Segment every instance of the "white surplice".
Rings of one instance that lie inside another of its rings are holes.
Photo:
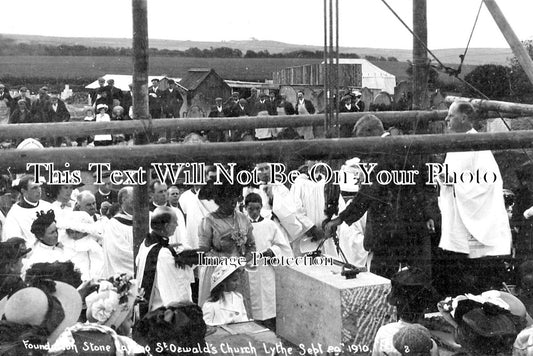
[[[191,284],[195,281],[190,267],[180,268],[176,266],[175,260],[168,248],[164,247],[159,251],[155,276],[153,285],[151,295],[145,297],[149,298],[149,312],[163,306],[167,306],[171,303],[176,302],[192,302],[192,297]],[[146,261],[149,251],[158,244],[155,243],[148,246],[143,242],[140,246],[136,261],[137,265],[137,278],[139,281],[139,285],[142,285]]]
[[[482,177],[486,172],[491,181],[494,174],[497,178],[495,183],[474,182],[470,183],[457,182],[450,185],[441,184],[441,189],[439,199],[439,205],[442,215],[442,234],[439,247],[445,250],[461,253],[468,254],[470,258],[477,258],[485,256],[508,255],[511,251],[511,232],[508,218],[504,203],[502,178],[496,161],[490,151],[474,151],[470,152],[447,152],[445,163],[450,173],[454,172],[458,174],[469,171],[475,174],[477,170]],[[475,133],[474,129],[468,133]]]
[[[260,265],[256,270],[248,272],[249,283],[250,287],[250,295],[252,314],[253,320],[264,320],[276,317],[276,299],[275,272],[272,266],[264,265]],[[282,232],[277,223],[271,220],[261,219],[257,222],[252,222],[253,231],[257,252],[265,252],[268,248],[272,250],[276,257],[293,257],[292,250],[285,236]]]
[[[6,217],[2,232],[2,242],[12,237],[20,237],[24,239],[28,248],[32,247],[37,241],[35,236],[31,231],[31,226],[33,222],[37,217],[37,212],[43,211],[45,213],[52,208],[51,204],[45,201],[40,200],[37,206],[25,208],[26,207],[21,207],[20,203],[14,204],[11,208]]]
[[[130,275],[134,275],[133,242],[133,228],[131,222],[131,216],[123,214],[118,214],[108,221],[104,228],[103,240],[104,260],[104,268],[102,273],[102,277],[107,278],[116,274],[125,273]],[[128,223],[121,222],[117,218],[122,219]]]
[[[101,277],[104,264],[104,256],[102,247],[89,235],[78,240],[74,240],[68,237],[63,239],[64,250],[67,257],[75,264],[82,274],[82,281],[85,281],[93,279],[97,280]]]
[[[193,249],[197,249],[199,245],[198,234],[198,228],[203,218],[210,213],[215,211],[218,207],[214,202],[202,200],[198,199],[198,192],[195,192],[191,189],[184,192],[179,199],[179,203],[185,215],[185,219],[187,231],[186,238],[182,241]]]

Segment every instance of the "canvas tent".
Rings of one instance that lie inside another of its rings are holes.
[[[365,59],[339,58],[339,64],[357,64],[361,65],[362,73],[362,88],[366,87],[373,90],[378,89],[386,92],[390,94],[394,94],[394,89],[396,85],[396,77],[393,75],[383,70],[369,61]]]
[[[129,91],[129,84],[133,82],[132,75],[107,74],[106,74],[102,77],[106,80],[106,84],[108,79],[114,79],[115,83],[115,87],[120,89],[123,91]],[[166,78],[167,79],[173,79],[179,87],[180,86],[179,82],[182,78],[173,78],[162,75],[160,76],[148,76],[148,84],[151,85],[151,80],[156,79],[162,80]],[[96,89],[99,87],[98,80],[94,81],[85,87],[87,89]],[[181,89],[186,90],[183,86]]]

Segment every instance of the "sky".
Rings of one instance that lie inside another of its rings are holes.
[[[149,38],[200,41],[222,41],[255,39],[279,41],[294,44],[323,45],[323,0],[269,0],[265,1],[249,0],[148,0]],[[132,38],[131,0],[25,0],[23,8],[18,1],[2,1],[1,12],[12,16],[2,16],[0,23],[0,34],[22,34],[69,37],[109,37]],[[412,37],[380,0],[339,0],[339,46],[344,47],[362,47],[408,49],[412,48]],[[480,4],[480,0],[427,0],[428,32],[428,45],[429,49],[454,48],[465,48]],[[533,38],[533,26],[530,18],[533,11],[533,0],[498,0],[498,4],[520,40]],[[487,9],[483,6],[470,46],[508,48],[507,44]],[[410,27],[412,27],[412,0],[386,0]]]

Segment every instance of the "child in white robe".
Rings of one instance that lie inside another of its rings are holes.
[[[207,325],[214,326],[249,321],[242,294],[235,291],[237,287],[239,279],[239,273],[243,273],[239,269],[239,267],[235,265],[218,265],[212,275],[211,280],[211,293],[210,297],[204,304],[202,308],[204,321]]]
[[[63,244],[65,252],[69,259],[75,264],[82,274],[82,281],[101,278],[104,264],[104,256],[102,247],[96,241],[95,235],[99,235],[96,224],[89,214],[83,211],[72,211],[63,219],[58,223],[61,233],[61,240]]]
[[[277,223],[269,219],[264,219],[260,214],[262,207],[262,200],[261,196],[255,193],[249,193],[245,199],[245,206],[248,216],[252,222],[253,232],[255,238],[257,251],[262,253],[263,257],[293,257],[293,252],[288,241],[283,233]],[[254,271],[247,272],[250,286],[250,294],[252,314],[253,319],[263,321],[276,318],[276,304],[275,273],[274,268],[266,264],[262,264]]]

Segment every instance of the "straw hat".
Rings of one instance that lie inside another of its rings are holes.
[[[236,265],[218,265],[215,269],[211,277],[211,285],[210,289],[211,291],[216,287],[219,285],[228,277],[240,267]]]
[[[82,303],[81,298],[78,292],[74,287],[62,282],[55,281],[55,291],[48,296],[44,291],[38,288],[30,287],[22,289],[13,294],[5,303],[4,314],[6,320],[12,322],[19,324],[27,324],[37,326],[44,326],[50,333],[48,339],[52,344],[62,332],[67,328],[75,324],[79,318],[82,308]]]

